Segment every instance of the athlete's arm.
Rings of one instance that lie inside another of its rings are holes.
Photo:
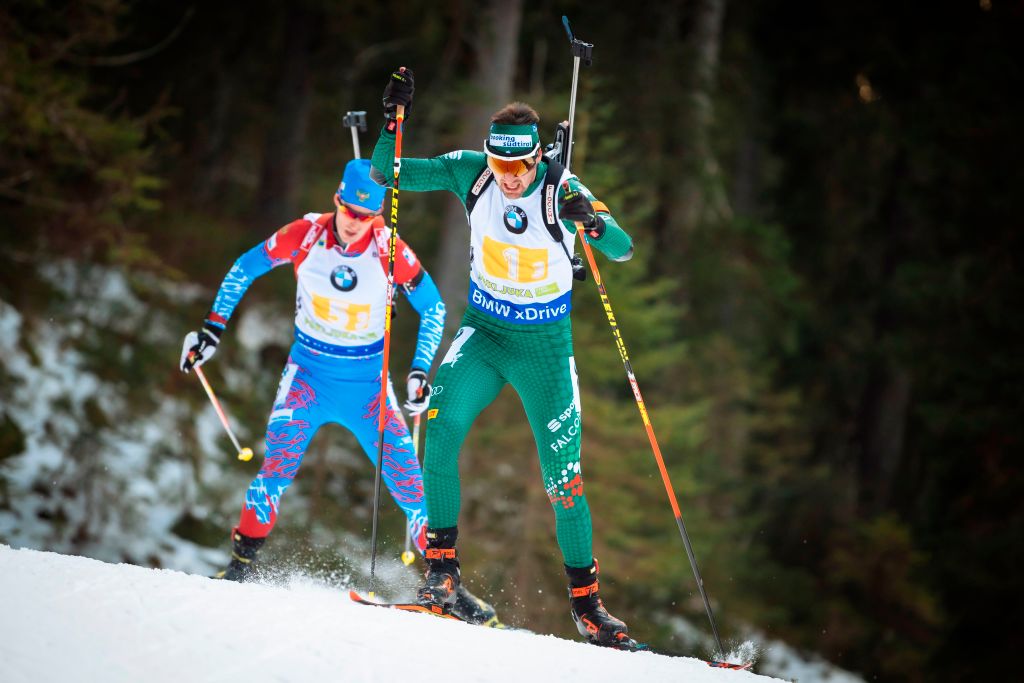
[[[251,283],[274,268],[290,262],[299,254],[301,242],[306,234],[315,224],[305,219],[300,219],[282,227],[267,239],[246,252],[237,259],[221,283],[207,319],[209,323],[223,330]]]
[[[621,228],[604,203],[599,200],[573,175],[568,180],[570,191],[581,191],[590,202],[598,215],[604,223],[604,232],[596,239],[584,233],[584,238],[592,246],[613,261],[626,261],[632,258],[633,252],[632,238]],[[563,227],[569,232],[573,234],[577,232],[574,222],[562,220]],[[559,186],[557,200],[562,200],[565,194],[564,186]]]
[[[441,342],[446,314],[445,305],[433,280],[426,270],[421,270],[422,275],[417,283],[410,282],[403,285],[403,290],[410,303],[420,316],[420,321],[415,354],[411,365],[411,369],[421,369],[429,373],[433,361]]]
[[[456,150],[443,155],[427,159],[421,158],[402,158],[400,174],[400,190],[421,191],[446,190],[451,191],[464,201],[472,184],[486,165],[486,160],[483,152],[467,150]],[[383,129],[373,151],[372,162],[374,168],[382,174],[387,187],[393,186],[393,160],[395,141],[395,134]]]
[[[441,342],[446,314],[445,306],[436,285],[429,274],[422,266],[413,250],[400,237],[396,246],[397,256],[395,262],[395,283],[401,287],[410,303],[420,318],[416,349],[411,366],[412,370],[420,370],[429,373]],[[384,256],[381,263],[386,267]]]

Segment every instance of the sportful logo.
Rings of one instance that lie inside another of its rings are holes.
[[[364,202],[369,199],[370,196],[368,192],[361,190],[356,190],[356,195],[359,200]]]
[[[509,134],[491,133],[489,137],[489,144],[493,147],[522,148],[531,149],[535,144],[532,135],[515,135]]]

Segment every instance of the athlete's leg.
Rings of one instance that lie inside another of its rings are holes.
[[[425,534],[427,518],[423,492],[422,473],[413,442],[401,411],[396,409],[398,403],[389,380],[386,408],[382,465],[382,478],[392,497],[407,517],[410,536],[421,553],[426,544]],[[347,382],[344,392],[346,398],[340,422],[355,435],[374,468],[378,459],[379,438],[380,386],[379,382]]]
[[[268,424],[265,438],[266,454],[262,467],[248,488],[237,529],[242,534],[251,538],[264,538],[270,533],[277,519],[281,497],[294,479],[310,441],[324,421],[325,415],[322,397],[318,397],[319,390],[315,378],[315,367],[304,361],[300,366],[294,353],[289,358],[283,373]]]
[[[458,465],[459,452],[472,423],[483,409],[493,401],[506,381],[490,362],[503,352],[484,333],[465,324],[459,329],[438,369],[433,385],[430,406],[428,410],[423,469],[428,518],[432,529],[442,529],[456,526],[461,504],[461,492]]]
[[[510,369],[510,382],[521,398],[533,431],[540,459],[542,479],[555,515],[557,540],[566,564],[571,567],[588,567],[593,560],[591,517],[583,486],[580,458],[581,432],[581,409],[574,357],[570,347],[559,352],[549,348],[545,355],[523,348],[520,358]]]

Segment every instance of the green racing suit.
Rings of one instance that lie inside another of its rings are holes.
[[[428,523],[434,529],[457,526],[460,509],[459,451],[474,420],[508,382],[521,398],[536,441],[543,483],[555,514],[557,540],[568,567],[588,567],[593,560],[591,518],[583,488],[581,465],[581,409],[570,322],[572,277],[568,258],[577,235],[573,222],[551,220],[563,229],[563,243],[555,242],[543,223],[545,205],[550,213],[567,188],[584,192],[604,220],[605,230],[600,238],[583,237],[611,260],[627,260],[632,254],[632,241],[606,209],[577,178],[565,171],[559,179],[555,201],[542,202],[541,195],[555,190],[544,188],[548,162],[540,161],[536,179],[518,200],[505,199],[494,180],[481,184],[489,176],[484,152],[461,150],[428,159],[402,158],[399,183],[402,191],[451,190],[466,206],[471,229],[470,300],[459,329],[436,373],[428,415],[423,471]],[[395,135],[383,130],[373,152],[373,166],[391,181]]]

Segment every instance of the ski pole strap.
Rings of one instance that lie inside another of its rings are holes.
[[[456,559],[456,548],[426,548],[424,555],[425,559],[431,560]]]
[[[599,583],[596,579],[592,584],[580,587],[571,586],[570,597],[573,598],[579,598],[588,597],[599,592]]]

